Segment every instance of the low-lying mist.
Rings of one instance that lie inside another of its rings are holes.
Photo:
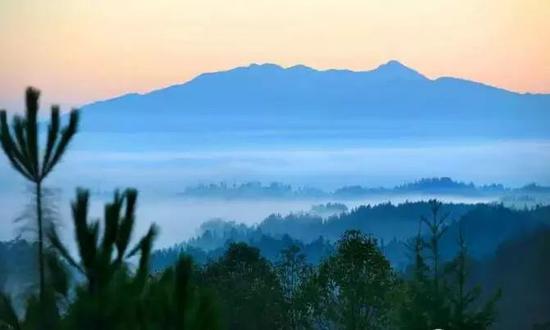
[[[298,199],[225,200],[184,198],[180,195],[188,186],[223,182],[230,184],[257,181],[267,183],[277,181],[297,187],[311,187],[329,191],[348,185],[358,185],[375,188],[381,186],[390,187],[421,178],[449,176],[457,180],[479,184],[499,183],[515,188],[534,181],[542,185],[550,183],[550,173],[546,167],[550,162],[550,143],[546,141],[421,141],[367,141],[362,145],[350,145],[338,148],[334,140],[326,145],[288,141],[259,147],[260,141],[248,146],[220,146],[202,150],[178,143],[179,139],[177,133],[159,149],[154,148],[159,145],[154,135],[142,134],[121,134],[116,137],[109,136],[110,145],[86,133],[82,133],[64,161],[47,181],[46,185],[56,189],[58,195],[55,199],[61,224],[67,238],[70,231],[70,202],[77,186],[89,188],[94,194],[92,212],[96,218],[101,216],[103,203],[110,199],[115,188],[135,187],[139,189],[138,231],[144,231],[151,222],[159,224],[162,231],[156,246],[164,247],[192,237],[203,222],[216,217],[254,225],[273,213],[307,212],[314,203],[342,202],[350,209],[358,205],[388,202],[398,203],[407,200],[419,200],[435,197],[448,201],[472,203],[498,201],[498,196],[465,196],[417,194],[397,195],[378,195],[340,200],[334,198]],[[21,179],[17,177],[6,162],[0,162],[0,240],[7,240],[20,234],[22,224],[12,222],[23,213],[29,196]]]

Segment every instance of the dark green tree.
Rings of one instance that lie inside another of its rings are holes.
[[[299,329],[310,328],[311,325],[310,310],[308,306],[307,286],[313,274],[313,267],[307,263],[304,254],[300,252],[300,248],[296,245],[292,245],[281,251],[281,258],[275,267],[283,294],[285,311],[284,326],[285,329]]]
[[[487,329],[494,323],[496,315],[496,303],[500,296],[500,291],[493,295],[484,305],[479,302],[481,294],[481,288],[478,284],[471,288],[468,282],[469,274],[469,261],[466,243],[464,237],[463,231],[459,229],[459,237],[458,239],[459,251],[456,257],[446,265],[446,272],[449,278],[448,283],[449,288],[448,297],[450,301],[450,306],[451,312],[449,325],[449,329],[456,330],[482,330]]]
[[[155,225],[151,226],[148,231],[130,251],[128,249],[134,226],[137,191],[133,189],[128,189],[122,193],[115,192],[112,203],[106,204],[104,213],[103,233],[100,237],[100,226],[98,221],[88,222],[89,202],[89,191],[78,188],[75,200],[72,204],[72,215],[77,246],[80,259],[74,259],[57,234],[53,227],[49,233],[50,241],[52,245],[68,264],[72,266],[84,276],[86,280],[84,285],[76,289],[76,300],[71,304],[66,317],[67,324],[76,329],[118,329],[120,325],[131,326],[130,322],[134,322],[135,329],[139,323],[132,306],[138,305],[140,295],[148,277],[149,258],[152,247],[153,241],[157,234],[157,229]],[[139,253],[138,264],[134,274],[130,273],[126,260]]]
[[[441,214],[441,202],[434,200],[429,201],[431,214],[429,218],[421,217],[421,223],[427,227],[427,238],[423,238],[421,231],[409,247],[413,251],[414,261],[405,288],[406,292],[400,313],[401,328],[415,330],[440,328],[461,330],[472,329],[486,329],[494,322],[495,306],[499,293],[495,295],[483,306],[479,300],[481,289],[477,285],[471,289],[468,280],[467,262],[468,258],[464,237],[461,230],[459,234],[459,251],[457,255],[452,261],[445,263],[441,260],[440,251],[440,242],[448,227],[446,223],[449,213]]]
[[[138,192],[134,189],[128,189],[121,193],[116,191],[112,202],[107,204],[104,209],[103,235],[101,237],[99,232],[100,226],[98,221],[88,222],[89,200],[89,190],[77,189],[76,198],[72,205],[72,215],[75,232],[75,236],[80,260],[78,261],[72,257],[53,228],[49,232],[50,243],[66,261],[86,277],[87,291],[91,294],[96,294],[109,285],[113,277],[117,272],[126,267],[125,261],[139,252],[140,256],[136,275],[140,280],[144,280],[148,273],[149,256],[153,241],[157,234],[157,227],[152,225],[145,236],[144,235],[132,250],[128,251],[135,221],[135,211]]]
[[[189,330],[214,330],[221,328],[218,312],[218,308],[210,291],[201,289],[197,284],[196,277],[198,273],[194,266],[190,257],[181,255],[175,265],[167,269],[161,274],[157,274],[151,278],[144,293],[141,305],[139,309],[140,322],[143,329]]]
[[[448,227],[446,223],[450,213],[441,214],[442,203],[436,200],[432,200],[428,202],[430,209],[430,217],[420,216],[420,226],[424,225],[427,229],[427,238],[423,237],[421,227],[417,236],[409,246],[413,253],[414,261],[411,272],[412,276],[406,286],[406,297],[401,308],[401,328],[417,330],[448,327],[450,318],[450,309],[444,277],[440,252],[440,242]]]
[[[410,272],[410,278],[406,283],[404,287],[405,291],[400,310],[400,319],[401,327],[405,329],[416,330],[429,329],[431,310],[433,306],[432,302],[431,287],[432,283],[429,276],[429,268],[425,261],[423,254],[424,248],[424,241],[420,233],[408,243],[408,248],[412,253],[413,261]]]
[[[421,216],[421,220],[426,226],[428,230],[428,242],[423,244],[428,251],[428,258],[431,262],[431,266],[433,286],[436,294],[441,290],[441,267],[440,244],[441,239],[449,227],[444,223],[448,220],[449,213],[440,214],[442,203],[436,200],[429,200],[431,215],[430,217]]]
[[[325,326],[338,329],[385,329],[388,325],[391,313],[393,292],[396,287],[396,281],[395,276],[388,261],[381,252],[375,239],[355,230],[346,231],[338,242],[335,254],[323,262],[320,266],[317,281],[321,289],[321,298],[324,303],[316,305],[324,307],[318,313],[325,313],[328,320]]]
[[[40,300],[45,299],[45,271],[44,231],[42,199],[43,195],[43,181],[60,161],[74,135],[77,131],[79,118],[78,111],[74,110],[70,113],[67,126],[61,128],[59,106],[52,106],[50,123],[48,128],[46,144],[44,150],[40,152],[38,115],[40,91],[29,86],[26,91],[26,110],[24,118],[18,115],[14,115],[10,131],[6,111],[0,110],[0,141],[4,152],[11,164],[23,177],[31,182],[34,186],[38,239],[38,260]]]
[[[202,285],[215,293],[221,306],[222,326],[231,329],[281,329],[284,316],[283,295],[276,273],[270,263],[260,255],[259,250],[244,243],[233,243],[228,246],[226,253],[218,260],[207,265],[201,277]]]

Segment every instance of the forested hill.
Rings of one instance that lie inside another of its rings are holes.
[[[182,249],[194,254],[198,260],[205,261],[222,253],[227,243],[242,241],[257,247],[270,259],[275,260],[280,250],[293,244],[300,245],[311,262],[317,261],[331,249],[331,244],[337,240],[346,230],[355,229],[371,234],[378,239],[381,246],[392,263],[399,268],[408,264],[406,246],[408,240],[418,234],[420,226],[420,217],[430,217],[430,207],[428,202],[408,202],[396,205],[388,203],[371,206],[364,206],[327,218],[306,213],[290,214],[285,216],[274,214],[265,219],[256,226],[248,226],[229,221],[215,220],[204,223],[198,236],[175,247],[157,254],[159,264],[166,264],[168,259],[174,259]],[[459,231],[463,231],[470,253],[477,258],[483,258],[491,255],[502,242],[531,232],[542,226],[550,226],[550,206],[521,210],[510,209],[499,204],[490,205],[484,204],[457,204],[447,203],[442,205],[442,212],[447,215],[448,230],[441,243],[442,257],[449,258],[456,253],[456,243]]]

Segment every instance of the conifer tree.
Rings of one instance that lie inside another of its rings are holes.
[[[421,217],[421,221],[428,229],[426,239],[420,231],[410,248],[414,253],[414,259],[411,277],[407,282],[405,300],[401,308],[401,328],[415,330],[440,328],[453,330],[486,329],[495,321],[495,306],[500,294],[499,291],[483,305],[479,301],[481,289],[478,285],[473,287],[468,282],[468,275],[467,266],[468,258],[465,240],[462,230],[460,230],[458,240],[458,254],[454,259],[447,263],[442,262],[440,254],[440,241],[448,228],[445,222],[448,217],[448,213],[441,215],[441,202],[434,200],[429,201],[431,214],[431,218]]]
[[[39,129],[38,116],[40,91],[29,86],[26,91],[26,109],[25,116],[15,115],[12,120],[11,131],[8,122],[6,110],[0,110],[0,141],[3,150],[13,168],[34,185],[34,196],[35,200],[38,240],[38,259],[40,300],[45,299],[45,263],[43,209],[43,181],[52,171],[62,158],[65,153],[70,142],[77,131],[79,119],[79,112],[74,110],[70,113],[67,126],[61,128],[61,120],[58,106],[52,106],[50,123],[48,128],[45,148],[41,152],[39,142]]]
[[[447,265],[447,272],[450,276],[449,284],[450,288],[449,292],[451,311],[449,329],[460,330],[479,330],[488,329],[495,319],[495,306],[500,296],[500,291],[498,291],[484,304],[478,303],[481,293],[481,288],[477,285],[470,288],[467,281],[469,276],[468,265],[468,257],[467,248],[462,228],[460,228],[458,241],[459,249],[458,253],[454,259]]]
[[[89,191],[82,189],[77,189],[76,198],[72,204],[72,214],[79,259],[74,259],[53,228],[49,233],[50,243],[64,260],[82,274],[86,280],[83,286],[76,289],[76,299],[67,312],[66,321],[71,328],[86,329],[116,329],[121,324],[135,328],[139,321],[134,314],[134,307],[139,305],[140,298],[149,275],[149,258],[153,242],[157,234],[157,228],[154,224],[132,249],[128,251],[134,227],[137,196],[137,191],[129,188],[122,193],[116,191],[112,202],[105,205],[104,212],[103,234],[101,236],[99,221],[88,221],[89,203]],[[139,254],[136,271],[132,275],[126,263],[127,259]]]

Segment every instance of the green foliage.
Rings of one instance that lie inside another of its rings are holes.
[[[117,191],[114,195],[113,201],[105,206],[103,228],[103,233],[100,238],[98,221],[88,223],[89,192],[78,188],[75,200],[72,204],[73,223],[80,261],[74,259],[63,244],[53,228],[48,234],[52,245],[64,259],[70,265],[82,274],[86,279],[85,284],[76,288],[76,298],[69,308],[68,313],[65,319],[70,328],[89,329],[117,329],[121,324],[125,326],[132,320],[137,320],[134,308],[129,306],[137,306],[144,288],[148,273],[148,263],[153,241],[157,232],[156,226],[152,225],[146,235],[142,237],[132,250],[127,252],[134,225],[137,191],[129,188],[121,194]],[[139,252],[140,256],[137,269],[133,275],[124,261]]]
[[[425,224],[428,230],[428,239],[426,240],[419,234],[409,246],[413,253],[414,259],[409,280],[406,284],[406,291],[401,308],[400,316],[401,328],[406,329],[429,329],[436,328],[461,330],[474,329],[488,329],[495,319],[495,305],[500,296],[500,292],[495,293],[484,305],[479,302],[481,290],[479,286],[470,287],[468,280],[468,258],[466,244],[461,230],[459,234],[459,251],[456,258],[442,266],[439,250],[440,242],[447,229],[446,221],[448,214],[440,215],[441,203],[435,200],[431,200],[431,218],[421,217],[421,223]]]
[[[391,313],[393,292],[397,286],[395,276],[389,264],[378,247],[375,239],[365,235],[358,231],[352,230],[345,232],[337,244],[336,253],[323,262],[319,267],[318,273],[314,281],[317,285],[319,295],[313,307],[316,309],[315,313],[326,315],[326,319],[320,320],[321,326],[339,329],[384,329],[388,327],[389,317]]]
[[[260,255],[259,250],[242,243],[232,243],[228,248],[225,254],[218,260],[207,265],[202,275],[202,285],[216,293],[221,307],[223,325],[230,329],[280,329],[284,319],[283,294],[276,274],[270,263]]]
[[[80,258],[80,263],[71,256],[54,229],[49,232],[49,237],[52,245],[67,262],[79,271],[86,277],[88,293],[92,295],[97,294],[109,286],[113,278],[118,272],[126,272],[124,260],[131,257],[139,252],[140,257],[136,273],[135,280],[143,282],[148,273],[148,263],[153,241],[157,234],[156,226],[152,225],[146,235],[142,237],[132,250],[127,252],[134,225],[137,190],[129,189],[121,194],[117,191],[114,196],[113,201],[105,206],[104,214],[103,235],[99,237],[99,221],[88,223],[89,194],[87,190],[78,189],[76,199],[72,204],[73,221],[75,229],[75,235]]]
[[[153,329],[206,329],[220,329],[218,314],[218,308],[215,304],[212,293],[197,286],[194,277],[198,274],[189,257],[183,256],[178,261],[174,267],[168,269],[163,273],[151,279],[144,300],[142,321],[148,325],[144,328]]]
[[[472,288],[468,288],[467,280],[469,275],[469,266],[467,249],[462,231],[460,231],[458,243],[459,245],[459,252],[455,258],[447,264],[446,269],[449,279],[447,297],[450,301],[450,312],[449,329],[465,330],[488,329],[495,319],[495,305],[500,296],[500,291],[495,294],[485,304],[480,307],[474,305],[480,297],[481,293],[481,289],[478,284]]]
[[[281,288],[284,301],[284,324],[281,328],[290,329],[303,329],[312,327],[311,309],[308,308],[310,299],[308,295],[310,289],[308,285],[314,273],[314,269],[311,265],[307,264],[305,256],[297,245],[293,245],[281,251],[281,259],[275,266],[276,271]]]

